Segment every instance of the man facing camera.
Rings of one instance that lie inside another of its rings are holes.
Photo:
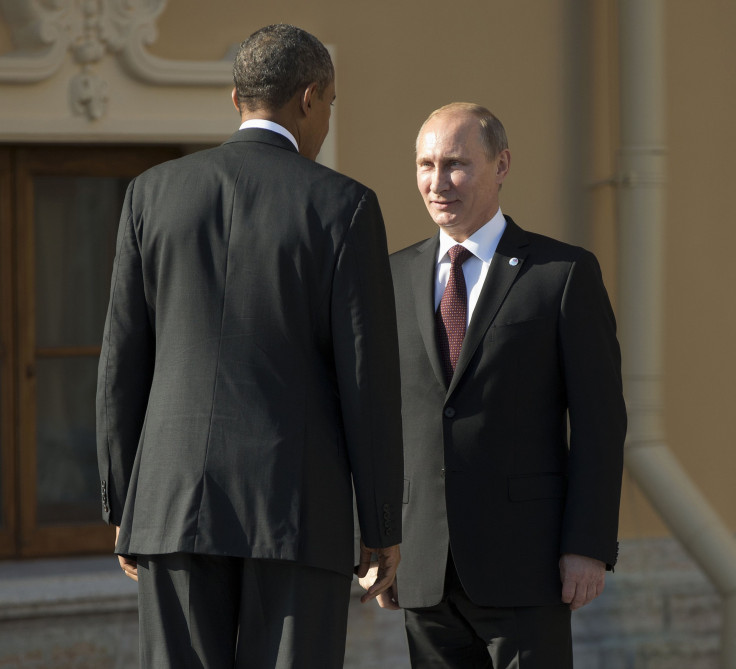
[[[98,452],[104,519],[118,527],[116,550],[124,572],[139,582],[141,666],[158,669],[289,668],[342,668],[353,563],[353,487],[364,548],[381,556],[382,573],[366,601],[391,585],[399,559],[402,460],[396,320],[384,227],[376,195],[365,186],[314,162],[327,132],[335,93],[333,65],[326,49],[314,36],[290,25],[274,25],[257,31],[241,45],[235,62],[233,99],[243,125],[224,145],[157,166],[132,181],[123,206],[99,371],[98,394]]]
[[[420,129],[416,147],[417,184],[429,213],[440,230],[432,237],[391,256],[399,329],[405,462],[402,561],[394,587],[378,597],[383,607],[404,609],[412,667],[563,669],[572,667],[570,612],[592,601],[603,589],[606,568],[616,563],[618,515],[626,421],[614,317],[595,256],[585,250],[524,230],[500,211],[499,191],[508,174],[511,158],[503,125],[486,108],[458,102],[435,110]]]

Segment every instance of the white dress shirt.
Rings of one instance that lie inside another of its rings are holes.
[[[247,128],[257,128],[266,129],[277,133],[289,139],[298,152],[298,145],[296,140],[292,133],[282,126],[269,120],[263,119],[251,119],[242,123],[239,128],[241,130]]]
[[[506,223],[500,208],[490,221],[485,224],[461,244],[473,254],[462,265],[463,273],[465,278],[468,298],[467,317],[469,324],[499,241],[506,227]],[[458,243],[440,229],[439,238],[439,246],[435,284],[435,311],[437,310],[449,278],[451,262],[447,251]]]

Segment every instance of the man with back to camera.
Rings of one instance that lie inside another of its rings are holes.
[[[596,258],[586,250],[523,230],[500,211],[499,190],[509,171],[510,156],[503,124],[486,109],[474,104],[454,103],[433,111],[420,130],[416,147],[417,184],[439,234],[391,256],[399,328],[405,465],[402,560],[394,586],[377,598],[383,608],[403,608],[413,668],[569,669],[572,665],[570,612],[592,601],[603,590],[606,567],[612,568],[617,558],[617,531],[626,419],[614,318]],[[372,573],[360,583],[372,583]]]
[[[116,548],[123,571],[139,582],[141,666],[157,668],[292,667],[342,667],[353,558],[353,486],[364,547],[359,576],[367,569],[366,555],[379,554],[382,573],[366,601],[391,586],[399,559],[402,464],[399,373],[394,303],[383,220],[374,192],[314,161],[328,131],[335,73],[328,51],[315,37],[293,26],[275,25],[258,30],[242,44],[235,61],[233,101],[243,120],[240,130],[221,146],[157,166],[131,181],[123,206],[99,371],[98,394],[98,451],[104,518],[118,527]]]

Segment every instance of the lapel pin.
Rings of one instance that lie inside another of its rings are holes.
[[[519,259],[515,257],[514,257],[509,260],[509,265],[514,266],[518,265],[519,261]]]

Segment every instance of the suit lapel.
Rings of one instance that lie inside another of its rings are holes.
[[[434,291],[434,281],[439,243],[439,235],[436,235],[418,247],[418,253],[413,262],[412,273],[412,287],[415,297],[414,301],[419,329],[425,346],[430,363],[439,383],[445,388],[446,384],[436,337],[435,326]]]
[[[477,348],[500,308],[524,263],[525,255],[524,247],[528,245],[526,233],[514,223],[510,217],[506,216],[507,225],[494,255],[464,340],[454,375],[448,390],[448,396],[453,391],[465,371]]]

